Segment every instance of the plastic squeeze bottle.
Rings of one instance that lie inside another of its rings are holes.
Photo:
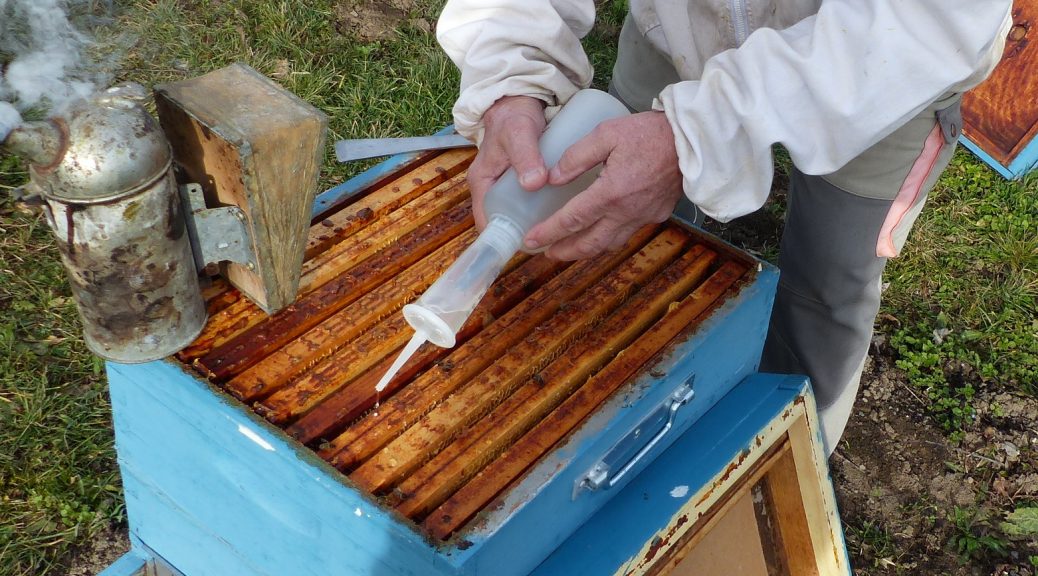
[[[488,225],[477,238],[439,278],[414,303],[404,306],[403,314],[415,333],[391,367],[375,387],[380,392],[418,348],[427,340],[441,347],[450,348],[456,344],[455,336],[506,264],[522,248],[522,240],[532,227],[546,219],[594,181],[600,171],[599,165],[565,186],[547,186],[533,193],[521,187],[514,169],[507,170],[491,188],[483,201]],[[607,93],[591,89],[578,91],[552,120],[538,143],[547,168],[554,166],[569,147],[588,134],[601,122],[630,114],[625,105]]]

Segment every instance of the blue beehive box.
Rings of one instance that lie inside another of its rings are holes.
[[[698,232],[685,231],[726,259],[742,264],[746,272],[686,330],[674,339],[470,520],[443,538],[393,509],[392,494],[374,494],[318,456],[325,449],[316,441],[303,444],[227,393],[225,385],[204,378],[206,355],[199,353],[141,365],[108,365],[119,465],[122,472],[133,551],[106,572],[106,576],[144,574],[142,566],[160,564],[185,575],[440,575],[603,574],[621,571],[637,558],[645,574],[660,551],[659,534],[710,512],[723,484],[767,455],[775,436],[797,421],[806,431],[797,453],[822,504],[811,538],[835,546],[826,574],[847,574],[846,554],[817,434],[809,388],[803,378],[755,376],[778,277],[777,270]],[[337,206],[372,189],[396,190],[408,182],[436,194],[463,180],[457,151],[415,163],[397,158],[318,198],[317,207]],[[692,488],[678,496],[648,500],[642,497],[655,481],[654,493],[676,481]],[[315,220],[311,243],[321,243],[322,231],[339,226],[322,216]],[[592,563],[583,554],[596,542],[609,542]],[[256,343],[205,332],[234,351],[234,342]],[[284,314],[297,313],[306,306],[305,297]],[[618,527],[609,515],[631,516]],[[249,331],[243,318],[233,329]],[[436,174],[436,183],[421,174]]]

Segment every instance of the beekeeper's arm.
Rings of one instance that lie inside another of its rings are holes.
[[[660,131],[660,120],[665,118],[680,168],[681,187],[690,200],[714,218],[726,221],[759,208],[768,196],[773,171],[771,145],[782,143],[800,169],[810,174],[832,173],[918,113],[921,109],[946,92],[966,89],[983,79],[995,65],[1008,26],[1011,0],[875,0],[826,0],[818,13],[785,30],[759,29],[742,46],[710,58],[699,81],[678,82],[660,94],[657,116],[633,115],[625,126],[608,126],[574,146],[551,177],[553,184],[568,181],[595,163],[608,160],[599,181],[526,236],[531,245],[553,245],[549,254],[562,258],[586,256],[603,249],[648,216],[658,217],[648,204],[666,195],[619,189],[632,181],[625,174],[667,174],[670,153],[647,159],[642,147],[630,145]],[[520,77],[537,77],[527,71],[567,59],[557,51],[574,47],[570,37],[558,34],[513,36],[508,30],[514,21],[496,18],[496,9],[482,13],[492,19],[476,25],[483,2],[464,0],[452,3],[453,16],[440,24],[440,40],[462,71],[462,93],[455,110],[455,121],[471,135],[481,132],[480,116],[493,102],[493,86],[499,79],[507,81],[513,64]],[[561,66],[556,74],[540,72],[556,85],[572,75],[571,66]],[[526,1],[513,3],[536,12],[563,4]],[[450,22],[461,21],[457,14],[467,14],[472,33],[458,34]],[[475,50],[487,50],[474,59],[483,65],[471,67]],[[555,94],[560,102],[568,96],[566,90]],[[571,79],[570,95],[580,83]]]
[[[481,151],[467,172],[473,199],[473,211],[479,226],[483,226],[482,198],[493,182],[510,166],[515,166],[522,185],[529,190],[536,190],[546,185],[548,173],[537,147],[537,141],[544,129],[546,115],[549,119],[576,91],[589,85],[592,78],[592,69],[579,40],[590,31],[594,21],[594,0],[461,0],[448,2],[441,14],[437,26],[437,37],[444,50],[461,71],[461,94],[453,109],[456,130],[479,144]]]

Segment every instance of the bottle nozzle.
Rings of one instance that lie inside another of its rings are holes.
[[[442,347],[449,348],[455,345],[455,336],[508,261],[519,249],[522,239],[522,230],[507,218],[495,215],[484,230],[447,270],[415,303],[405,306],[403,310],[405,318],[416,331],[425,334],[428,340]]]
[[[456,329],[452,329],[450,325],[436,313],[419,302],[404,306],[403,313],[406,321],[416,331],[416,335],[421,334],[429,341],[443,348],[452,348],[456,343]]]

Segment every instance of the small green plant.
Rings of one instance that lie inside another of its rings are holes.
[[[960,429],[972,416],[969,406],[975,386],[984,381],[1032,394],[1038,393],[1038,268],[1038,235],[1033,234],[1038,222],[1038,178],[1032,176],[1019,181],[1007,181],[959,151],[933,191],[902,256],[889,261],[886,276],[891,285],[884,295],[884,310],[896,321],[890,339],[900,358],[899,365],[931,396],[935,418],[950,433]],[[968,367],[964,374],[945,374],[948,366]]]
[[[1021,506],[1006,515],[1005,521],[1000,523],[1000,527],[1001,531],[1011,538],[1030,539],[1038,539],[1038,506]]]
[[[963,564],[975,560],[979,560],[989,555],[1004,556],[1008,548],[1006,541],[995,535],[991,528],[989,520],[980,510],[973,508],[964,508],[956,506],[953,510],[950,520],[952,524],[953,533],[950,542]]]
[[[850,548],[855,551],[859,561],[864,560],[874,568],[882,568],[891,566],[896,564],[895,559],[897,552],[893,537],[886,528],[873,520],[867,519],[859,526],[847,525],[847,534]]]
[[[900,356],[896,363],[906,374],[911,382],[925,391],[931,402],[929,409],[937,422],[950,436],[955,441],[960,439],[963,428],[972,420],[974,413],[971,404],[975,394],[975,389],[971,382],[962,382],[956,385],[949,381],[944,370],[944,364],[950,358],[959,358],[970,355],[964,350],[956,348],[957,342],[951,338],[944,340],[938,345],[933,338],[920,333],[924,330],[918,327],[897,330],[891,338],[891,344]]]

